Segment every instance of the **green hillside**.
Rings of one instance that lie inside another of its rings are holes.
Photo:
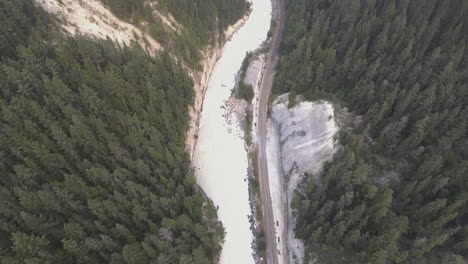
[[[468,255],[468,150],[467,124],[468,110],[468,1],[460,0],[288,0],[286,30],[282,45],[282,54],[274,88],[274,93],[295,92],[310,100],[327,99],[349,109],[354,115],[363,115],[363,122],[341,132],[339,139],[342,147],[334,159],[326,166],[318,182],[309,178],[302,185],[293,202],[297,221],[296,235],[305,241],[309,257],[317,255],[320,263],[462,263]]]
[[[214,262],[220,251],[225,232],[216,217],[216,210],[200,191],[191,170],[189,156],[184,150],[189,118],[188,107],[193,101],[193,83],[181,66],[167,53],[161,53],[155,58],[149,57],[140,46],[122,47],[111,41],[97,41],[82,37],[67,37],[60,34],[45,12],[35,7],[31,0],[0,0],[0,109],[0,264],[90,263],[113,263],[202,264]],[[219,23],[222,28],[232,21],[240,18],[242,11]],[[235,8],[232,1],[215,1],[223,8]],[[207,36],[215,34],[210,30]]]

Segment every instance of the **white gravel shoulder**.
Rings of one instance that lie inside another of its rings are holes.
[[[287,201],[287,194],[283,191],[284,181],[281,163],[281,154],[279,140],[279,130],[277,124],[270,118],[267,124],[266,154],[270,191],[273,212],[273,216],[275,223],[275,229],[278,251],[282,257],[278,258],[280,264],[283,263],[287,254],[287,245],[286,241],[287,233],[287,229],[285,225],[287,221],[285,212],[288,206]]]
[[[288,110],[288,94],[279,97],[274,103],[272,109],[272,114],[268,122],[268,134],[266,147],[270,188],[273,207],[274,219],[279,222],[276,228],[277,236],[280,236],[279,252],[289,256],[282,262],[291,263],[303,263],[304,253],[304,245],[302,241],[295,238],[294,234],[295,218],[291,215],[290,204],[294,191],[300,183],[305,172],[315,176],[322,170],[324,163],[332,158],[337,149],[335,136],[339,129],[335,121],[333,105],[327,101],[307,102],[300,102],[294,107]]]

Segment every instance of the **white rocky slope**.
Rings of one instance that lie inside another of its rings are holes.
[[[294,107],[288,110],[288,94],[279,97],[272,106],[272,114],[268,121],[267,156],[269,180],[274,217],[276,224],[276,233],[279,240],[278,247],[283,263],[301,263],[304,256],[304,247],[302,241],[295,238],[294,233],[295,220],[290,209],[290,203],[293,193],[305,172],[311,175],[317,175],[322,169],[325,162],[331,159],[337,149],[337,144],[335,140],[335,136],[339,129],[335,121],[334,112],[332,104],[326,101],[310,102],[300,102]]]

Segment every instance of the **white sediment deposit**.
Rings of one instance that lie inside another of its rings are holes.
[[[337,147],[335,136],[339,129],[335,121],[333,105],[327,101],[309,102],[301,102],[292,108],[288,110],[288,94],[279,97],[272,106],[272,114],[268,121],[268,130],[266,151],[267,155],[269,181],[274,218],[276,223],[276,233],[279,238],[278,249],[282,257],[280,259],[282,263],[301,263],[304,256],[304,246],[302,241],[295,238],[294,233],[295,220],[291,213],[290,204],[294,191],[306,172],[310,175],[317,176],[326,161],[330,160],[336,151]]]

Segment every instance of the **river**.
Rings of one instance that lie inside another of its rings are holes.
[[[208,85],[203,104],[203,109],[201,113],[197,144],[194,151],[193,162],[196,172],[197,182],[218,208],[218,216],[226,230],[225,242],[221,253],[220,264],[243,264],[254,263],[253,252],[251,245],[253,238],[248,217],[251,213],[248,194],[247,169],[248,165],[247,158],[247,153],[244,147],[244,141],[241,136],[243,133],[239,127],[234,115],[232,115],[232,122],[228,124],[225,117],[225,103],[231,95],[231,91],[235,84],[235,75],[239,71],[246,52],[256,50],[266,38],[270,25],[272,10],[271,0],[252,0],[252,11],[249,18],[244,25],[224,46],[222,55],[215,66]]]

